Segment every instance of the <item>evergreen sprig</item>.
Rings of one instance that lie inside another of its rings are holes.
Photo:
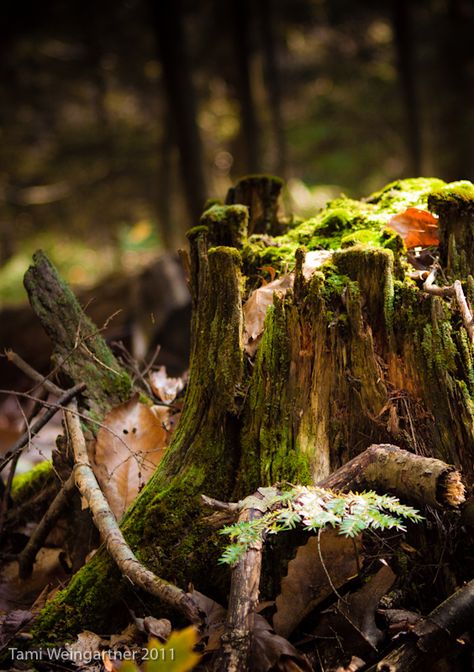
[[[353,492],[346,494],[337,493],[317,487],[298,486],[274,496],[268,501],[267,510],[261,518],[248,521],[240,521],[224,528],[219,532],[230,537],[232,542],[226,548],[219,561],[224,564],[235,565],[249,548],[265,535],[274,534],[300,526],[310,532],[317,531],[329,525],[338,529],[340,534],[349,537],[355,537],[365,530],[381,530],[394,528],[402,531],[406,530],[403,519],[419,523],[423,518],[415,508],[400,503],[396,497],[388,495],[380,495],[372,491],[359,493]]]

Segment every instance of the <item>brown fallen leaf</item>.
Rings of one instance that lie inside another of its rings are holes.
[[[273,618],[275,632],[287,638],[307,614],[332,593],[356,574],[358,570],[358,563],[355,545],[360,549],[360,539],[350,539],[338,534],[336,530],[328,529],[323,532],[320,537],[320,547],[325,569],[322,564],[319,557],[317,537],[310,537],[307,543],[299,547],[295,557],[288,563],[288,575],[282,579],[280,593],[276,599],[277,610]],[[326,571],[330,574],[330,584]]]
[[[164,426],[164,412],[167,417],[168,409],[160,409],[161,416],[157,417],[150,407],[134,398],[118,406],[108,413],[100,427],[92,454],[94,472],[114,514],[119,521],[125,511],[134,500],[140,490],[149,479],[161,460],[170,439],[170,433]]]
[[[371,577],[361,588],[345,597],[344,601],[339,601],[337,607],[339,611],[358,631],[375,650],[384,637],[384,633],[377,627],[375,620],[375,613],[381,598],[390,590],[396,579],[396,575],[387,564],[383,564],[376,574]]]
[[[244,331],[244,346],[247,353],[252,356],[254,355],[258,346],[261,334],[263,333],[265,317],[268,309],[273,303],[273,297],[275,292],[285,295],[287,291],[293,287],[294,279],[294,273],[284,275],[265,284],[252,292],[243,307],[244,322],[245,326]],[[324,250],[311,251],[306,253],[302,271],[305,278],[309,279],[316,269],[322,266],[334,254],[330,251]],[[267,269],[270,267],[262,267]]]
[[[251,668],[252,672],[267,672],[271,669],[281,672],[311,672],[312,668],[307,661],[287,639],[275,633],[267,620],[260,615],[256,614],[251,646]]]
[[[387,227],[397,232],[404,241],[407,249],[418,247],[438,246],[439,242],[439,238],[438,219],[432,215],[427,211],[411,207],[404,211],[393,216],[388,223]]]
[[[245,348],[249,354],[254,354],[256,347],[256,342],[263,332],[265,317],[268,309],[273,303],[273,296],[276,291],[284,295],[293,285],[294,274],[287,274],[253,291],[243,307],[244,322],[245,326],[244,333],[244,344]]]
[[[165,403],[172,403],[180,392],[185,388],[185,380],[181,377],[172,378],[167,375],[166,368],[165,366],[160,366],[157,370],[150,373],[149,379],[152,390],[155,395]]]

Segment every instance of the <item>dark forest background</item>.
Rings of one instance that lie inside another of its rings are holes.
[[[160,0],[52,0],[45,3],[5,0],[1,4],[0,45],[0,300],[5,304],[20,298],[19,280],[34,248],[44,246],[72,283],[90,284],[112,269],[137,264],[147,251],[181,246],[186,229],[197,221],[207,197],[222,197],[233,180],[244,174],[264,171],[278,174],[287,180],[286,209],[307,216],[339,192],[362,197],[392,179],[414,175],[434,175],[450,180],[473,177],[474,4],[466,0]]]

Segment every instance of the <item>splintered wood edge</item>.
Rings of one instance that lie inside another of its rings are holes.
[[[466,499],[466,490],[461,478],[461,474],[456,469],[452,468],[446,470],[440,474],[437,486],[437,499],[443,504],[456,508],[462,505]]]

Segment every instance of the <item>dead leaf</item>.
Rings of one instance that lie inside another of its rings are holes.
[[[302,269],[303,275],[308,280],[313,274],[315,270],[319,268],[331,258],[334,252],[327,250],[314,250],[306,253],[305,258]]]
[[[185,385],[184,379],[180,377],[168,377],[165,366],[161,366],[157,370],[150,373],[149,378],[150,383],[153,393],[165,403],[172,403],[180,392],[184,389]]]
[[[253,357],[258,347],[260,337],[263,333],[265,317],[268,309],[273,303],[273,298],[275,291],[283,295],[293,287],[294,279],[294,273],[284,275],[277,279],[272,278],[271,282],[265,284],[252,292],[243,307],[244,322],[245,326],[244,333],[244,346],[247,353]],[[302,271],[305,278],[309,279],[316,269],[323,265],[334,254],[330,251],[324,250],[311,251],[306,253]],[[267,270],[271,267],[264,267],[262,268]]]
[[[221,637],[225,630],[226,615],[227,610],[218,603],[196,590],[192,590],[191,593],[199,608],[206,616],[205,624],[203,633],[203,637],[207,637],[206,651],[213,651],[219,649],[221,644]]]
[[[113,512],[118,520],[122,517],[125,511],[154,472],[162,457],[169,442],[170,435],[150,407],[134,398],[118,406],[108,413],[98,433],[92,457],[94,472]]]
[[[435,246],[439,245],[439,238],[438,219],[432,215],[427,211],[411,207],[404,211],[393,216],[388,223],[387,227],[397,232],[404,241],[407,248]]]
[[[318,538],[310,537],[307,543],[299,547],[295,557],[288,563],[288,575],[281,580],[281,592],[276,599],[277,610],[273,618],[274,631],[283,636],[288,637],[305,616],[321,602],[329,596],[334,590],[329,581],[325,570],[320,561],[318,550]],[[321,552],[326,568],[331,578],[331,582],[336,589],[345,583],[357,573],[358,567],[356,551],[352,540],[338,534],[336,530],[328,529],[323,532],[320,537]],[[360,539],[354,539],[356,544],[360,549]]]
[[[246,302],[243,307],[243,311],[245,327],[244,332],[244,344],[246,351],[250,354],[254,354],[256,347],[255,342],[263,332],[265,318],[268,309],[273,303],[273,297],[276,290],[283,295],[293,286],[294,274],[287,274],[253,291]]]
[[[162,642],[165,642],[169,637],[171,633],[172,629],[172,625],[170,621],[166,618],[158,619],[152,616],[148,616],[143,619],[144,630],[147,634],[156,638]]]
[[[388,592],[393,585],[396,579],[396,575],[387,564],[383,564],[376,574],[371,577],[360,589],[346,596],[344,601],[339,601],[338,606],[339,611],[358,631],[373,648],[377,649],[379,643],[383,640],[384,634],[377,626],[375,620],[375,613],[381,598]]]
[[[257,613],[255,619],[255,623],[251,645],[251,666],[252,672],[267,672],[271,669],[276,669],[282,672],[311,672],[312,669],[306,659],[288,640],[274,632],[267,620]]]
[[[82,668],[85,662],[91,662],[102,658],[99,652],[102,646],[107,644],[107,640],[103,640],[100,636],[93,632],[86,630],[78,634],[76,641],[70,644],[65,644],[65,648],[69,655],[75,666]],[[92,664],[91,668],[100,670],[101,666]]]

